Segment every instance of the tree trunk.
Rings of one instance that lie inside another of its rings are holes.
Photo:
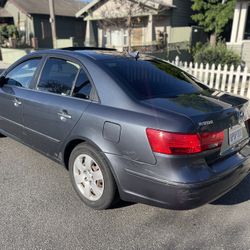
[[[128,19],[128,48],[129,52],[131,52],[132,38],[132,18],[131,14],[129,14]]]
[[[213,47],[215,47],[217,43],[217,37],[216,33],[212,33],[210,36],[210,45]]]

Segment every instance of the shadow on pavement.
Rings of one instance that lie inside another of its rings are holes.
[[[117,209],[126,207],[131,206],[137,203],[128,202],[120,200],[114,204],[111,209],[114,210],[112,209]]]
[[[247,201],[250,200],[250,176],[248,175],[241,183],[228,193],[212,203],[210,204],[217,205],[234,205],[242,203]]]

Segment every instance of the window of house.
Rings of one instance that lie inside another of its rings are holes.
[[[20,64],[10,71],[6,76],[6,84],[21,87],[28,88],[31,83],[32,80],[41,60],[40,58],[34,58],[36,59],[31,59]]]
[[[108,30],[104,29],[103,32],[103,39],[102,43],[103,47],[105,47],[109,45],[109,43],[110,37],[109,39],[110,35],[110,34]]]
[[[248,13],[246,23],[244,36],[244,40],[250,40],[250,5],[248,8]]]
[[[69,96],[71,93],[72,88],[79,70],[80,66],[72,62],[63,59],[51,58],[49,59],[48,59],[43,69],[40,80],[38,86],[37,85],[38,90],[45,91],[65,96]]]
[[[47,20],[43,20],[42,22],[41,20],[41,25],[42,39],[50,38],[51,36],[51,29],[50,24]]]
[[[126,46],[128,45],[128,30],[123,30],[123,36],[124,42],[123,40],[123,45]]]

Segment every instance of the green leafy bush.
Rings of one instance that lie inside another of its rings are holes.
[[[19,38],[19,33],[17,27],[15,25],[11,25],[3,24],[1,25],[0,26],[0,45],[1,45],[7,42],[9,38],[15,38],[13,39]]]
[[[8,37],[8,32],[7,25],[0,25],[0,41],[1,45],[4,41],[4,40],[8,39],[9,35]]]
[[[14,25],[7,25],[8,35],[8,37],[14,38],[18,38],[19,37],[19,33],[17,27]]]
[[[194,61],[198,63],[202,63],[205,64],[209,63],[210,65],[214,63],[217,67],[220,63],[223,66],[227,64],[228,65],[232,65],[237,66],[241,64],[241,60],[240,56],[233,51],[227,48],[226,44],[222,42],[220,42],[215,46],[211,46],[210,44],[200,45],[202,44],[197,44],[195,48],[193,49],[193,53]]]

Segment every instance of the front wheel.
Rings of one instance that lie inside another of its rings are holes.
[[[80,143],[72,152],[69,161],[69,170],[72,184],[77,193],[86,205],[94,209],[101,210],[109,208],[115,200],[117,190],[114,178],[105,159],[95,148],[85,143]]]

